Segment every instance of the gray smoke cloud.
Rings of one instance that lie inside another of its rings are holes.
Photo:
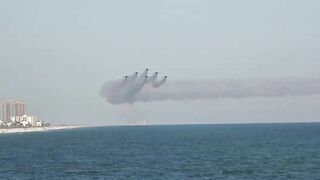
[[[114,104],[121,104],[126,103],[131,104],[138,101],[161,101],[170,100],[179,101],[203,99],[234,98],[267,97],[298,96],[303,96],[320,94],[320,78],[294,78],[272,79],[218,79],[196,80],[174,80],[166,82],[167,78],[166,76],[160,79],[158,77],[158,72],[149,77],[147,75],[147,70],[139,76],[135,74],[122,79],[105,83],[101,89],[100,93],[102,97],[106,98],[107,102]]]
[[[121,104],[126,103],[131,104],[135,102],[135,101],[139,101],[139,99],[137,99],[138,95],[142,92],[143,88],[148,87],[152,87],[153,89],[158,88],[164,84],[166,82],[167,76],[162,77],[164,78],[159,79],[158,76],[158,72],[156,72],[151,76],[149,78],[148,73],[149,69],[147,69],[143,72],[139,76],[137,72],[132,75],[128,76],[126,76],[122,79],[108,82],[103,85],[100,92],[101,97],[102,97],[106,98],[107,102],[114,104]]]

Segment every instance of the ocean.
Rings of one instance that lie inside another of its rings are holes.
[[[320,123],[289,123],[287,124],[237,124],[215,125],[178,125],[156,126],[133,126],[95,127],[55,131],[11,134],[0,134],[0,179],[138,179],[253,179],[320,179]]]

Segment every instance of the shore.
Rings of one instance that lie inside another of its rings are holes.
[[[48,131],[60,130],[67,129],[71,129],[80,128],[91,127],[89,126],[69,126],[65,125],[67,126],[56,126],[40,127],[36,127],[18,128],[0,128],[0,134],[15,133],[35,132]]]

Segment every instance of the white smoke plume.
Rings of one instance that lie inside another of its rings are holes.
[[[197,80],[178,80],[166,82],[167,78],[166,76],[158,80],[158,72],[149,77],[147,76],[148,70],[144,71],[139,77],[137,73],[119,80],[105,83],[101,89],[100,93],[102,97],[106,98],[107,102],[114,104],[131,104],[138,101],[160,101],[169,100],[180,101],[202,99],[234,98],[266,97],[297,96],[315,95],[320,93],[320,78],[294,78],[272,79],[219,79]]]

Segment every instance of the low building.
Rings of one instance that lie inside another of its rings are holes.
[[[10,122],[20,122],[21,121],[21,117],[19,116],[13,116],[11,117],[10,118]]]
[[[10,117],[11,122],[14,123],[22,123],[24,121],[29,122],[27,123],[31,124],[31,126],[36,126],[36,124],[37,120],[38,122],[37,117],[33,116],[23,115],[21,116],[16,116]]]
[[[21,126],[28,127],[26,126],[31,126],[31,124],[27,121],[21,121],[23,122],[19,122],[23,125]]]
[[[43,126],[43,122],[41,121],[37,121],[36,124],[37,127],[39,127]]]
[[[42,121],[39,122],[41,123],[37,123],[38,121],[37,117],[35,116],[21,115],[23,116],[14,116],[10,117],[10,122],[9,122],[6,124],[11,123],[7,126],[13,127],[22,126],[43,126],[45,123]]]
[[[26,120],[31,126],[36,126],[36,122],[38,121],[36,116],[28,116],[27,115]]]

